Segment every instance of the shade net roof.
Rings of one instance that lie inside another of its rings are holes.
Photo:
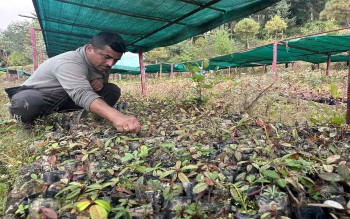
[[[280,0],[156,0],[69,0],[32,0],[41,26],[47,51],[49,57],[68,51],[73,50],[87,43],[91,37],[102,31],[110,31],[119,33],[128,45],[128,51],[136,52],[141,46],[144,52],[152,49],[158,47],[168,46],[182,41],[193,36],[206,32],[224,23],[242,18],[261,10],[279,1]]]
[[[328,54],[331,54],[331,62],[345,62],[349,61],[350,38],[350,34],[345,34],[341,35],[331,35],[313,36],[297,39],[280,41],[277,46],[277,64],[289,63],[297,61],[302,61],[314,63],[323,63],[328,61]],[[224,69],[230,67],[249,67],[267,65],[271,65],[273,61],[273,44],[269,44],[264,46],[259,47],[249,50],[230,54],[209,59],[209,66],[204,70],[209,70]],[[160,64],[156,64],[150,66],[152,72],[160,72]],[[190,64],[195,65],[195,62],[188,62],[184,63],[173,64],[179,67],[185,68],[186,64]],[[170,68],[166,68],[162,67],[162,72],[166,73],[170,72]],[[203,64],[201,60],[196,63],[200,66]],[[146,73],[152,73],[148,72],[149,64],[146,68]]]

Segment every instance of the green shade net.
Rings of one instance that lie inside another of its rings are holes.
[[[347,61],[346,55],[341,54],[348,52],[350,47],[350,34],[345,34],[343,35],[333,35],[313,36],[292,40],[285,40],[278,43],[277,50],[277,64],[292,62],[300,60],[308,62],[317,63],[327,62],[328,54],[332,55],[331,62]],[[210,59],[210,65],[220,68],[235,67],[246,67],[264,65],[271,65],[273,60],[273,44],[269,44],[264,46],[242,52],[235,53]]]
[[[22,76],[31,76],[31,74],[23,70],[13,69],[9,68],[8,70],[9,74],[18,74]],[[0,67],[0,71],[5,72],[6,72],[6,68],[4,68]]]
[[[128,45],[128,50],[132,52],[137,52],[138,47],[142,47],[143,53],[157,47],[168,46],[182,41],[186,39],[208,31],[225,23],[242,18],[261,10],[279,1],[280,0],[98,0],[33,0],[33,2],[41,27],[47,51],[49,57],[68,51],[73,50],[87,43],[91,37],[102,31],[110,31],[119,33]]]
[[[284,40],[278,43],[277,50],[277,64],[290,63],[297,61],[302,61],[314,63],[323,63],[328,61],[328,54],[331,54],[331,62],[345,62],[349,61],[350,38],[350,34],[344,34],[342,35],[331,35],[313,36],[291,40]],[[270,44],[241,52],[234,53],[209,59],[209,66],[203,70],[213,70],[224,69],[230,67],[250,67],[266,65],[271,65],[273,61],[273,44]],[[188,64],[202,66],[202,61],[196,62],[189,62],[174,64],[174,72],[189,72],[185,67]],[[146,66],[146,72],[160,72],[160,64]],[[170,64],[162,64],[162,72],[167,73],[171,72]]]

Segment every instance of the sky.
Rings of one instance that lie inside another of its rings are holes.
[[[24,18],[17,15],[20,15],[18,14],[31,16],[32,12],[35,12],[32,0],[0,0],[0,6],[1,10],[0,17],[0,29],[2,30],[6,29],[9,24],[14,21],[32,20],[29,18]]]

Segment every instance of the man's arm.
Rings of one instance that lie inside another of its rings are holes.
[[[98,99],[93,100],[91,104],[90,105],[89,111],[98,115],[110,121],[117,130],[117,131],[122,132],[140,132],[140,125],[136,118],[135,117],[127,116],[118,111],[112,107],[110,106],[100,98],[96,98]]]

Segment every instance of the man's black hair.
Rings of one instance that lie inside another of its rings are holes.
[[[110,32],[100,32],[91,39],[89,43],[95,48],[100,49],[101,49],[106,45],[110,46],[115,52],[125,53],[126,51],[126,44],[119,34]]]

